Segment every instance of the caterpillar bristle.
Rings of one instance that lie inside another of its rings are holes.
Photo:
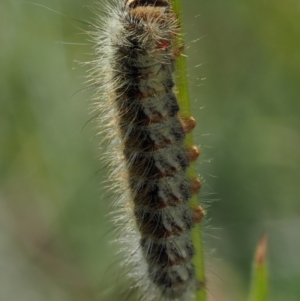
[[[190,182],[190,186],[192,194],[197,194],[199,191],[201,187],[201,182],[199,178],[194,178],[196,179],[192,179]]]
[[[195,224],[200,223],[205,215],[206,214],[203,208],[199,205],[197,207],[193,208],[193,220]]]

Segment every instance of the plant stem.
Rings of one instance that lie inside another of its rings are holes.
[[[260,240],[257,246],[253,267],[253,271],[251,287],[249,296],[248,301],[267,301],[268,295],[268,272],[266,260],[267,253],[268,239],[265,234]]]
[[[187,65],[185,51],[182,51],[178,58],[176,60],[176,82],[178,99],[181,109],[181,116],[184,118],[189,118],[191,114],[190,100],[189,93],[187,75]],[[193,261],[195,267],[196,277],[201,287],[196,293],[195,297],[195,301],[206,301],[205,277],[204,258],[204,254],[202,240],[202,234],[201,230],[200,223],[197,223],[193,229],[191,235],[194,247],[195,247],[195,254]],[[180,49],[184,44],[182,25],[182,20],[181,7],[180,0],[171,0],[172,7],[174,12],[178,15],[178,20],[180,27],[179,33],[176,37],[175,42],[175,49]],[[189,168],[187,172],[190,178],[196,178],[197,176],[196,168],[194,163],[192,163]],[[198,201],[198,195],[193,195],[190,201],[190,207],[195,208],[199,206]],[[185,142],[186,146],[188,147],[193,145],[193,137],[191,133],[187,135]]]

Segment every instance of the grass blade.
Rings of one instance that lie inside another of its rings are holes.
[[[267,236],[263,236],[260,240],[257,246],[253,268],[252,280],[250,292],[248,300],[251,301],[267,301],[268,297],[268,272],[266,260],[267,250],[268,244],[268,240]]]

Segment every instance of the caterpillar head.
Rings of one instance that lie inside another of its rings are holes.
[[[143,20],[151,18],[156,19],[164,19],[164,16],[169,13],[170,9],[170,5],[169,0],[125,0],[125,7],[128,12],[134,17],[138,19],[142,19]]]

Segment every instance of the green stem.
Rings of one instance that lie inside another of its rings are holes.
[[[268,272],[266,258],[267,254],[268,240],[267,236],[263,236],[260,240],[257,247],[253,267],[252,277],[252,281],[248,301],[267,301],[268,297]]]
[[[195,249],[195,254],[193,261],[195,267],[196,277],[201,287],[196,293],[195,297],[195,301],[206,301],[205,277],[204,256],[202,238],[202,234],[200,224],[198,222],[192,230],[191,236]],[[191,114],[190,100],[189,93],[187,75],[187,65],[185,52],[183,51],[179,56],[176,61],[176,79],[177,93],[179,102],[181,109],[181,116],[184,118],[189,118]],[[174,12],[178,15],[178,21],[180,26],[180,30],[175,40],[175,49],[180,49],[184,45],[182,25],[182,20],[181,7],[180,0],[171,0],[172,7]],[[192,163],[187,172],[190,178],[196,178],[197,174],[195,164]],[[199,206],[198,201],[198,195],[194,195],[190,201],[190,207],[195,208]],[[185,143],[187,147],[193,145],[193,138],[192,134],[188,134]]]

